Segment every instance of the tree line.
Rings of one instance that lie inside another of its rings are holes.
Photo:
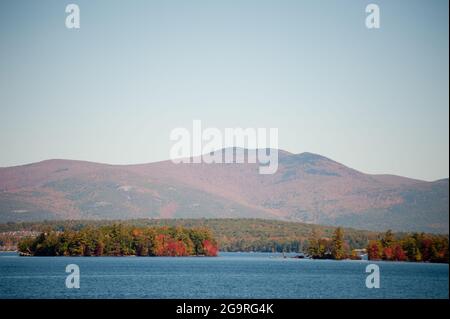
[[[367,248],[368,256],[369,260],[380,260],[426,262],[440,262],[449,263],[449,241],[447,236],[426,234],[422,233],[414,233],[398,238],[389,230],[377,240],[370,241]]]
[[[160,227],[164,226],[194,228],[208,228],[213,233],[216,240],[220,245],[221,251],[229,252],[246,251],[273,252],[304,252],[309,246],[310,237],[312,232],[320,233],[325,238],[331,238],[336,227],[307,224],[306,223],[259,219],[229,218],[218,219],[200,218],[197,219],[145,219],[123,220],[77,220],[33,222],[21,222],[0,224],[0,233],[5,232],[23,230],[40,232],[73,230],[78,231],[86,227],[96,227],[109,226],[119,223],[126,226],[139,227]],[[378,232],[343,228],[345,242],[349,249],[366,247],[369,240],[378,238]]]
[[[139,229],[168,227],[170,229],[182,228],[195,229],[209,229],[210,233],[214,234],[215,243],[219,243],[221,251],[295,252],[304,252],[315,258],[343,259],[347,258],[358,259],[362,252],[355,252],[355,249],[367,249],[371,260],[399,260],[443,262],[448,262],[448,235],[399,233],[388,232],[388,236],[383,232],[379,232],[308,224],[296,222],[256,219],[202,219],[142,219],[113,221],[109,220],[81,220],[30,222],[10,223],[0,224],[0,234],[4,233],[4,240],[9,242],[9,246],[17,243],[21,231],[44,233],[74,233],[81,232],[85,229],[107,228],[119,224],[126,229]],[[12,238],[10,231],[17,234]],[[151,248],[149,254],[153,254]]]
[[[437,235],[421,233],[403,234],[395,234],[389,229],[386,233],[379,234],[377,239],[373,239],[369,241],[366,248],[368,260],[403,261],[449,263],[449,238],[445,235]],[[315,231],[313,231],[306,251],[312,258],[319,259],[334,259],[338,260],[350,258],[351,259],[360,259],[360,255],[356,253],[345,239],[343,228],[338,227],[331,238],[322,237]]]
[[[109,226],[95,227],[88,226],[79,230],[49,231],[43,232],[36,237],[26,237],[19,241],[18,250],[23,254],[37,256],[133,256],[189,256],[193,255],[216,256],[218,252],[218,246],[210,231],[205,228],[161,227],[135,227],[119,224],[107,225]]]

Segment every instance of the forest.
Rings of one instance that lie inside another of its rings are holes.
[[[41,256],[157,256],[217,256],[218,250],[217,242],[212,236],[209,230],[203,228],[191,229],[180,227],[136,227],[115,224],[108,226],[95,227],[89,226],[79,230],[50,231],[42,233],[36,237],[25,237],[18,242],[18,250],[22,255]]]

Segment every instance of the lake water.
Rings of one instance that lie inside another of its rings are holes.
[[[196,257],[20,257],[13,253],[0,253],[0,298],[193,298],[449,298],[449,268],[447,264],[406,263],[394,262],[375,262],[380,268],[380,289],[369,289],[365,286],[367,261],[337,261],[284,258],[279,254],[261,253],[222,253],[217,258]],[[66,274],[65,268],[69,264],[77,264],[80,269],[80,289],[68,289],[65,285]]]

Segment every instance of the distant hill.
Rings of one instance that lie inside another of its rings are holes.
[[[0,168],[0,222],[17,221],[32,221],[60,219],[122,219],[145,218],[260,218],[352,227],[374,230],[419,231],[449,233],[449,179],[428,182],[390,175],[370,175],[355,170],[320,155],[309,153],[294,154],[280,150],[278,172],[272,175],[262,175],[258,173],[258,164],[174,164],[170,161],[136,165],[112,165],[70,160],[50,160],[16,167]],[[237,156],[244,156],[247,151],[236,149]]]

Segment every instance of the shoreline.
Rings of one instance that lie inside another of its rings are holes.
[[[291,256],[283,257],[280,252],[275,253],[267,252],[257,252],[253,251],[245,252],[233,252],[227,251],[221,252],[215,256],[197,255],[175,256],[147,256],[125,255],[119,255],[115,256],[111,255],[97,256],[86,256],[76,255],[72,256],[50,255],[46,256],[42,255],[22,255],[19,251],[0,251],[0,253],[17,253],[18,257],[66,257],[71,258],[75,257],[79,258],[90,258],[94,259],[99,257],[116,258],[124,258],[128,257],[145,258],[149,257],[152,258],[164,257],[177,258],[185,258],[194,257],[203,258],[210,257],[214,258],[221,257],[225,257],[220,253],[231,254],[246,254],[250,255],[255,253],[267,255],[271,258],[284,259],[293,259],[313,261],[320,261],[353,262],[376,263],[382,262],[382,263],[415,264],[436,264],[449,265],[449,263],[441,262],[417,261],[404,261],[384,260],[350,259],[350,258],[338,260],[334,259],[318,258],[299,258],[296,256]],[[275,254],[280,254],[281,256],[277,257],[269,256]]]

